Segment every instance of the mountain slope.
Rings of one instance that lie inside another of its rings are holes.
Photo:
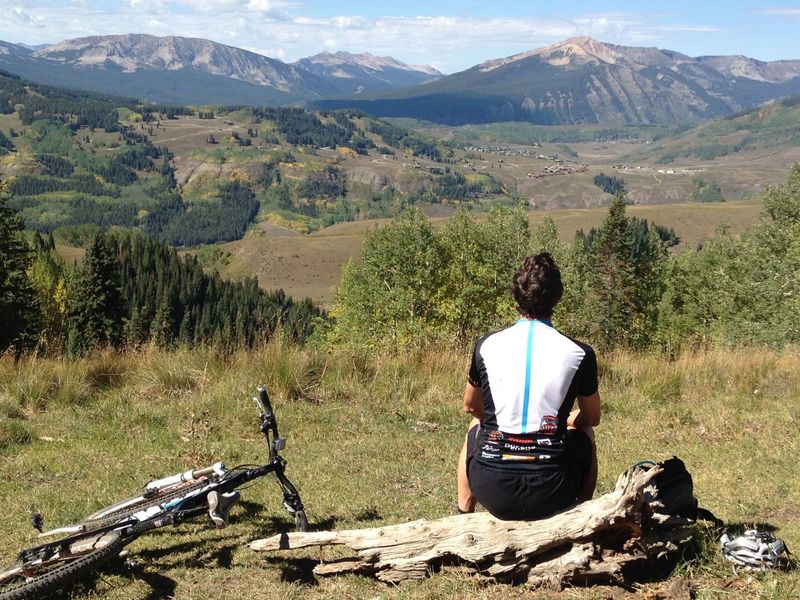
[[[354,54],[340,51],[335,53],[324,52],[298,61],[293,64],[307,71],[323,77],[332,82],[339,82],[341,93],[348,95],[381,91],[402,86],[411,86],[441,78],[442,74],[432,67],[410,66],[391,57],[378,57],[368,53]]]
[[[69,40],[28,54],[24,57],[0,56],[0,65],[31,80],[98,91],[118,93],[167,102],[281,103],[322,96],[329,89],[321,78],[280,61],[228,46],[202,39],[131,34],[118,36],[97,36]]]
[[[800,97],[791,97],[732,114],[698,125],[680,133],[660,139],[639,149],[625,159],[660,164],[668,164],[681,159],[688,159],[696,165],[719,159],[748,161],[767,156],[771,157],[770,162],[775,163],[781,153],[794,153],[800,146]]]
[[[35,50],[19,45],[0,42],[0,69],[4,69],[36,82],[107,93],[122,94],[155,101],[185,104],[225,104],[276,105],[351,94],[361,91],[375,92],[415,84],[442,76],[430,67],[412,67],[389,57],[377,57],[367,54],[325,53],[291,64],[205,39],[128,34],[79,38]]]
[[[364,99],[318,102],[322,108],[354,107],[377,116],[412,117],[451,125],[515,120],[546,124],[583,124],[628,125],[690,123],[727,114],[781,96],[800,94],[800,61],[780,61],[776,63],[762,63],[741,57],[707,57],[696,59],[673,51],[610,45],[583,36],[540,49],[484,63],[417,88],[410,88]]]

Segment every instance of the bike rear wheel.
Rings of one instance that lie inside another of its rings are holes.
[[[41,597],[54,591],[87,575],[118,555],[124,546],[132,541],[134,537],[124,537],[120,531],[105,533],[93,543],[91,535],[83,541],[92,548],[73,556],[62,559],[51,558],[52,562],[34,560],[26,564],[19,561],[8,570],[0,575],[7,580],[0,585],[0,600],[28,600]],[[79,539],[73,546],[81,542]]]

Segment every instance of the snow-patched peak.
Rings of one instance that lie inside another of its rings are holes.
[[[339,66],[355,66],[375,71],[382,71],[390,68],[403,71],[417,72],[439,77],[442,73],[430,66],[423,66],[409,65],[389,56],[376,56],[370,53],[363,53],[355,54],[345,51],[338,51],[334,53],[325,51],[316,55],[299,60],[296,64],[306,69],[310,64],[332,68]]]

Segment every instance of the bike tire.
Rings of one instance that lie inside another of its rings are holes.
[[[119,521],[149,507],[164,503],[196,490],[200,489],[208,484],[208,480],[202,479],[174,486],[158,494],[148,498],[141,497],[141,501],[129,505],[100,517],[93,517],[117,506],[128,502],[132,499],[125,500],[95,512],[80,523],[87,532],[96,530]]]
[[[120,532],[116,532],[117,537],[102,547],[79,556],[41,574],[20,582],[7,585],[0,587],[0,600],[30,600],[42,597],[86,575],[119,554],[123,547],[132,541],[135,537],[123,537]]]
[[[307,517],[304,510],[299,510],[294,513],[295,530],[299,532],[308,532],[308,522]]]

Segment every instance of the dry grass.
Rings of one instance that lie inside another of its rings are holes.
[[[0,503],[0,553],[7,562],[18,548],[35,540],[27,521],[31,510],[42,510],[49,525],[63,524],[137,491],[145,480],[219,458],[232,465],[264,458],[249,397],[258,381],[271,388],[283,432],[289,438],[288,473],[301,490],[314,528],[364,527],[451,514],[454,497],[452,470],[467,421],[459,408],[467,354],[448,351],[372,359],[349,353],[326,354],[276,343],[256,352],[224,356],[212,351],[107,355],[83,361],[33,359],[16,366],[6,359],[0,361]],[[746,350],[689,353],[670,363],[656,356],[619,353],[600,358],[604,419],[596,434],[601,458],[599,492],[610,490],[617,474],[638,460],[682,456],[693,474],[699,501],[730,523],[775,525],[791,549],[800,546],[800,502],[797,423],[800,413],[798,351]],[[164,597],[347,598],[455,598],[548,597],[520,588],[483,585],[456,575],[443,575],[398,588],[387,588],[357,576],[315,582],[309,572],[316,552],[268,556],[251,554],[245,542],[291,528],[274,484],[267,480],[249,488],[229,530],[215,531],[202,522],[145,536],[130,547],[139,567],[114,570],[75,592],[75,596],[123,599]],[[795,574],[736,575],[717,553],[713,539],[700,536],[700,556],[681,565],[677,573],[690,578],[699,598],[796,598],[800,592],[800,578]],[[568,590],[562,598],[607,598],[622,591],[594,588]],[[640,587],[639,597],[651,597],[659,582]]]

